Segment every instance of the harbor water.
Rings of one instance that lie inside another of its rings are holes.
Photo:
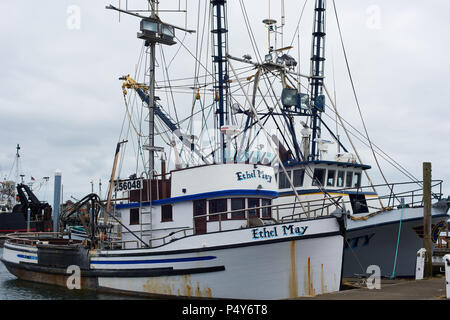
[[[101,294],[90,291],[80,290],[70,290],[65,288],[20,280],[8,272],[3,263],[0,263],[0,300],[111,300],[140,299],[140,297],[129,296],[116,294]],[[0,256],[3,256],[3,248],[0,248]]]

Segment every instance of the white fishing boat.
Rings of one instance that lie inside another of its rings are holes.
[[[139,149],[138,160],[146,154],[144,170],[138,169],[127,179],[116,178],[122,167],[119,161],[125,140],[117,144],[106,206],[94,193],[75,206],[80,208],[86,205],[90,215],[78,215],[87,237],[83,240],[73,238],[68,230],[52,233],[23,233],[9,235],[4,247],[2,261],[11,273],[21,279],[82,289],[171,297],[193,297],[247,299],[285,299],[334,292],[340,290],[344,244],[344,217],[340,209],[322,201],[301,201],[298,197],[289,203],[275,205],[279,192],[272,161],[262,165],[261,161],[235,162],[228,151],[237,128],[232,124],[228,113],[230,109],[228,62],[225,56],[227,47],[226,0],[211,0],[212,37],[214,44],[213,62],[215,72],[212,86],[215,93],[211,110],[215,110],[215,141],[207,155],[197,146],[192,135],[186,135],[157,102],[155,95],[155,46],[175,45],[175,30],[191,31],[162,22],[158,14],[157,1],[149,1],[150,16],[110,6],[108,8],[141,18],[141,31],[137,36],[144,41],[149,64],[145,72],[149,80],[147,84],[138,83],[128,76],[122,77],[125,95],[130,88],[140,96],[149,115],[141,120],[149,122],[149,134],[145,136],[136,130]],[[189,152],[204,163],[188,166],[179,159],[176,142],[168,144],[177,159],[175,168],[166,173],[166,158],[164,149],[155,146],[155,119],[160,120]],[[281,214],[287,210],[293,214],[289,221],[281,222]],[[160,171],[156,165],[157,154],[161,160]],[[260,122],[260,130],[266,130]],[[132,129],[141,127],[131,124]]]

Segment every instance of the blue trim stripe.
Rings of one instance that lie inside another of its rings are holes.
[[[352,191],[343,189],[339,190],[340,189],[325,189],[327,192],[332,193],[337,193],[349,195],[355,194],[362,195],[377,195],[377,193],[373,192]],[[298,189],[296,190],[299,195],[304,195],[316,193],[323,193],[323,191],[319,189]],[[294,192],[290,191],[285,191],[287,192],[279,192],[279,196],[295,195],[294,194]]]
[[[250,189],[238,189],[236,190],[228,190],[209,192],[190,195],[174,197],[165,199],[152,201],[152,205],[162,205],[185,201],[197,200],[202,199],[219,197],[228,196],[259,196],[270,197],[274,198],[279,196],[277,191],[258,190]],[[116,205],[116,209],[132,208],[141,206],[139,203],[130,203],[128,204],[120,204]],[[142,202],[141,205],[144,206],[149,206],[151,202]]]
[[[17,257],[20,258],[34,260],[36,260],[37,262],[38,258],[39,257],[34,256],[30,256],[21,254],[17,254]]]
[[[217,258],[214,256],[204,256],[202,257],[196,257],[182,258],[164,259],[142,260],[109,260],[95,261],[91,261],[91,264],[147,264],[170,263],[185,262],[204,261],[213,260]]]

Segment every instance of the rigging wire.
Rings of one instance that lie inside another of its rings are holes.
[[[408,178],[414,182],[421,186],[421,182],[411,173],[394,159],[379,147],[372,142],[373,147],[377,149],[380,152],[374,151],[393,167],[398,170]],[[341,117],[342,121],[353,130],[355,131],[355,133],[347,129],[350,134],[357,139],[366,146],[369,147],[369,145],[365,143],[362,139],[367,140],[366,136],[362,133],[350,123],[348,121]],[[328,109],[335,114],[337,119],[338,115],[331,106],[327,104]],[[337,120],[334,119],[326,113],[323,113],[333,121]],[[308,88],[302,84],[302,86],[309,94],[309,88]],[[344,129],[346,129],[345,125],[338,123]],[[331,102],[331,97],[330,100]]]
[[[371,140],[369,136],[365,122],[362,113],[358,98],[356,92],[355,86],[351,72],[348,59],[343,40],[342,32],[338,16],[335,0],[333,0],[334,11],[338,28],[339,35],[344,56],[347,70],[351,84],[353,93],[358,110],[359,115],[368,141],[374,158],[380,173],[384,181],[393,194],[393,191],[388,182],[382,170],[377,157],[374,151]],[[396,197],[397,201],[401,201]]]

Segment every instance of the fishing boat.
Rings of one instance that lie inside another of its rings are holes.
[[[272,18],[262,21],[267,26],[269,43],[268,51],[263,60],[253,61],[248,58],[229,57],[234,78],[246,99],[247,109],[240,105],[234,108],[243,115],[245,126],[242,131],[247,135],[241,142],[244,148],[233,150],[237,158],[246,157],[249,152],[250,141],[257,141],[258,131],[254,129],[253,113],[249,112],[249,107],[260,105],[257,112],[263,120],[276,129],[272,136],[273,142],[277,144],[281,160],[276,166],[276,174],[279,195],[272,203],[287,204],[299,197],[303,200],[321,200],[335,209],[339,208],[347,213],[343,276],[366,276],[369,265],[378,266],[383,277],[414,276],[417,251],[423,247],[424,220],[423,181],[416,178],[373,143],[366,131],[363,135],[341,117],[329,88],[325,84],[326,0],[315,0],[314,25],[312,37],[310,72],[307,76],[299,72],[296,59],[285,53],[291,49],[276,40],[284,26],[284,12],[280,24]],[[431,194],[434,202],[431,211],[434,242],[448,219],[449,198],[442,197],[442,180],[433,180]],[[357,138],[364,143],[374,156],[375,161],[385,183],[375,185],[369,174],[371,166],[364,163],[354,142]],[[412,181],[397,183],[388,182],[378,164],[378,158],[383,158],[407,176]],[[299,215],[288,208],[279,212],[282,221],[289,221]],[[253,66],[252,70],[242,74],[234,72],[243,65]],[[334,143],[337,147],[336,153],[330,156],[330,147]],[[310,209],[302,205],[298,212],[305,213]],[[343,135],[348,139],[348,146],[344,143]],[[325,118],[325,111],[333,115]],[[338,127],[341,131],[341,136],[336,132]],[[336,6],[334,5],[335,14],[338,18]],[[362,184],[366,176],[367,185]],[[262,92],[269,92],[261,98]]]
[[[344,247],[345,216],[343,211],[321,200],[304,201],[297,197],[290,203],[274,204],[279,195],[275,170],[271,163],[278,161],[278,152],[274,149],[268,161],[237,161],[230,151],[234,136],[240,131],[230,117],[229,62],[225,55],[227,46],[226,0],[210,0],[213,47],[214,80],[211,84],[214,91],[210,110],[214,110],[214,140],[207,152],[197,144],[193,134],[186,134],[163,107],[155,95],[155,65],[156,47],[172,46],[176,43],[175,30],[191,33],[188,29],[165,23],[158,14],[159,6],[156,1],[149,1],[150,16],[143,16],[144,10],[134,12],[111,6],[106,8],[141,18],[139,38],[144,40],[147,83],[138,82],[129,76],[121,77],[131,132],[136,132],[139,150],[137,160],[143,159],[144,166],[125,178],[120,178],[124,151],[130,137],[119,141],[116,148],[106,204],[95,194],[90,194],[75,205],[75,213],[79,218],[87,237],[83,240],[72,237],[71,229],[58,225],[54,233],[18,233],[9,235],[4,247],[2,261],[9,271],[20,279],[75,288],[156,296],[249,299],[285,299],[334,292],[340,290]],[[148,122],[148,135],[144,135],[132,121],[133,117],[126,98],[129,89],[134,92],[149,114],[141,120]],[[155,124],[159,120],[173,136],[174,140],[167,143],[175,158],[175,168],[167,172],[165,148],[155,146]],[[189,166],[181,157],[176,145],[188,150],[189,159],[196,157],[198,164]],[[288,221],[281,222],[281,214],[287,210],[294,215]],[[201,101],[197,90],[194,101]],[[259,130],[266,130],[259,120]],[[160,160],[160,169],[157,168],[157,154]],[[82,214],[76,209],[87,208]],[[307,211],[298,210],[307,206]],[[331,199],[338,202],[340,197]]]
[[[5,179],[0,185],[0,234],[2,238],[7,234],[15,232],[22,232],[29,231],[33,232],[44,231],[52,231],[52,216],[51,218],[52,208],[48,203],[39,200],[34,193],[29,185]],[[15,166],[19,168],[19,164],[20,153],[19,155],[20,146],[17,144],[15,162]],[[17,177],[20,175],[17,173]]]

